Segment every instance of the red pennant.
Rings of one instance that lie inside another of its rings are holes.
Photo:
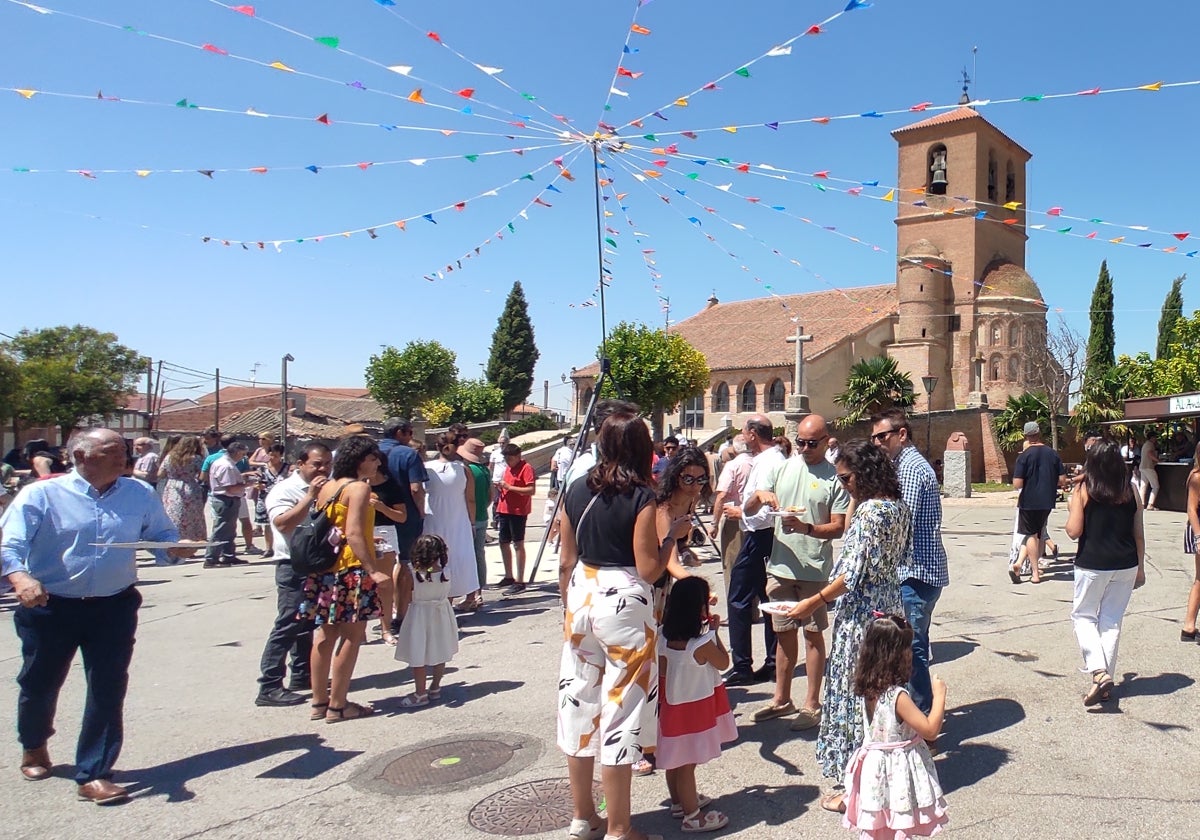
[[[746,173],[748,172],[750,167],[748,163],[745,163],[735,167],[737,171],[741,172]]]
[[[668,161],[664,160],[657,160],[653,162],[655,166],[662,168],[668,166]]]
[[[814,172],[812,177],[818,178],[829,179],[829,173],[827,170],[823,170],[815,173]]]
[[[821,117],[819,118],[813,118],[812,122],[820,124],[826,124],[830,123],[830,117]]]
[[[536,197],[533,203],[546,207],[552,207],[552,205],[544,201],[540,197]]]
[[[1184,241],[1189,237],[1190,233],[1186,232],[1182,232],[1178,233],[1171,234],[1180,241]]]
[[[358,162],[357,167],[364,171],[372,165],[372,162]]]
[[[819,25],[813,25],[807,30],[806,34],[810,35],[814,35],[821,34],[823,31]]]
[[[926,102],[922,102],[915,105],[911,106],[909,110],[913,112],[923,112],[934,103],[927,101]]]
[[[436,42],[441,43],[441,39],[437,32],[431,31],[427,33],[427,37]]]
[[[470,99],[474,96],[475,90],[471,88],[465,88],[458,91],[457,95],[463,98]]]
[[[552,162],[553,164],[558,166],[561,168],[563,165],[564,160],[562,156],[555,158]]]
[[[523,121],[513,121],[508,124],[523,129],[527,127]]]
[[[1063,211],[1062,207],[1055,206],[1046,211],[1046,214],[1052,216],[1060,216]]]
[[[643,122],[640,120],[634,120],[629,124],[638,128],[643,128]]]
[[[248,5],[237,5],[230,8],[234,11],[251,17],[255,16],[255,7]]]
[[[523,156],[524,150],[522,149],[513,149],[512,151],[516,154],[520,156]]]
[[[202,50],[224,56],[228,55],[227,51],[211,43],[206,43],[202,45]]]
[[[250,172],[260,174],[266,174],[268,170],[267,167],[254,167],[249,170]]]
[[[678,148],[676,144],[672,144],[666,147],[665,152],[672,155],[678,154]]]
[[[466,208],[466,202],[459,202],[454,205],[455,209],[460,212]]]
[[[324,124],[329,125],[331,121],[330,120],[327,113],[321,115],[316,118],[316,121]]]
[[[632,72],[622,67],[617,67],[617,75],[635,79],[639,78],[644,73],[640,72]]]
[[[746,197],[746,200],[751,203],[758,203],[761,199],[757,197]]]
[[[1097,87],[1096,88],[1085,90],[1080,91],[1075,95],[1097,95],[1101,92],[1101,88]]]
[[[693,140],[697,139],[698,135],[694,132],[690,131],[682,131],[681,134],[683,136]]]

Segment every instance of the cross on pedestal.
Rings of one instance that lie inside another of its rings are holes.
[[[814,340],[814,336],[804,334],[804,327],[797,325],[795,336],[788,336],[785,341],[795,344],[795,352],[796,350],[793,389],[793,394],[798,395],[805,394],[803,345]]]

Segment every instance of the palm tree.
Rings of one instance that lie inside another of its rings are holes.
[[[844,392],[834,397],[834,402],[846,409],[845,415],[838,421],[839,425],[848,426],[858,422],[876,412],[893,407],[910,408],[914,403],[913,383],[908,374],[900,370],[895,359],[885,356],[878,356],[870,359],[862,359],[851,367]]]
[[[1080,430],[1091,428],[1106,422],[1117,421],[1124,418],[1124,400],[1147,395],[1139,392],[1128,371],[1118,365],[1105,371],[1099,376],[1085,384],[1071,421]],[[1114,425],[1111,430],[1113,434],[1120,436],[1128,432],[1124,425]]]
[[[1043,395],[1028,392],[1016,397],[1009,396],[1004,410],[993,416],[992,423],[1001,447],[1006,451],[1014,451],[1019,449],[1024,439],[1023,428],[1024,424],[1035,420],[1044,431],[1050,424],[1050,413],[1049,404]]]

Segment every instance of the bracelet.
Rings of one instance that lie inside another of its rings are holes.
[[[824,597],[823,590],[819,590],[817,594],[824,604],[828,606],[832,603]]]

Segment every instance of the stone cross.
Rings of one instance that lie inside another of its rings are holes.
[[[788,336],[785,340],[789,343],[794,343],[796,351],[793,388],[793,393],[798,395],[805,393],[803,345],[814,340],[814,336],[804,334],[804,327],[797,325],[795,336]]]

